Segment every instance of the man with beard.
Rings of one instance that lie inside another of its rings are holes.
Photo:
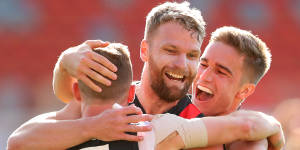
[[[201,111],[206,116],[220,116],[227,115],[236,111],[244,100],[253,93],[257,84],[270,68],[271,60],[271,54],[268,48],[264,42],[250,32],[233,27],[221,27],[212,33],[209,43],[200,59],[200,64],[197,75],[193,84],[193,92],[192,101]],[[268,149],[268,140],[262,140],[255,142],[235,142],[228,145],[228,149],[241,149],[246,150],[251,149]],[[273,148],[279,150],[284,146],[284,136],[279,134],[269,139]],[[164,142],[165,147],[176,147],[180,144],[173,141],[180,141],[181,137],[174,131],[167,139],[165,143]],[[244,116],[248,116],[245,112]]]
[[[116,79],[115,75],[112,71],[117,69],[101,56],[94,55],[90,50],[96,47],[105,46],[105,43],[98,41],[88,41],[81,45],[71,48],[61,55],[54,72],[54,89],[57,96],[64,101],[69,101],[68,105],[63,109],[55,113],[45,114],[31,120],[26,123],[14,132],[11,136],[8,143],[10,148],[37,149],[59,149],[75,145],[93,138],[109,141],[116,140],[124,140],[137,141],[142,140],[143,137],[125,134],[125,132],[139,132],[151,130],[151,126],[136,126],[128,123],[134,123],[146,120],[151,120],[151,116],[141,115],[141,112],[151,114],[169,113],[188,118],[193,118],[201,115],[200,111],[192,104],[189,97],[186,93],[192,82],[195,76],[199,62],[199,58],[201,53],[200,49],[205,33],[205,24],[199,10],[189,8],[188,3],[171,3],[167,2],[152,9],[147,18],[144,38],[141,43],[140,52],[144,65],[141,81],[135,86],[136,90],[135,100],[133,101],[141,110],[132,106],[123,108],[122,110],[109,110],[110,112],[86,119],[80,119],[80,105],[73,101],[71,89],[72,81],[71,75],[81,80],[86,84],[97,91],[102,91],[91,82],[90,77],[106,85],[111,84],[105,77]],[[131,119],[125,114],[134,114],[135,119]],[[120,116],[118,119],[109,117],[117,114]],[[54,144],[48,142],[54,139],[56,139]],[[72,57],[74,53],[78,52],[76,57]],[[97,62],[102,65],[96,65]]]
[[[264,138],[268,136],[273,136],[281,130],[277,125],[277,121],[273,118],[269,119],[265,116],[259,116],[259,113],[247,112],[239,112],[231,115],[219,117],[209,117],[186,120],[175,115],[168,114],[160,115],[156,115],[154,120],[152,122],[154,127],[153,134],[155,138],[153,141],[148,139],[144,142],[156,141],[151,145],[147,145],[143,147],[142,143],[139,144],[132,142],[121,140],[108,142],[94,139],[72,147],[68,150],[73,150],[87,148],[101,148],[113,150],[138,150],[136,149],[144,150],[156,147],[157,150],[171,149],[175,148],[177,149],[199,147],[204,147],[219,144],[231,142],[235,140],[248,140]],[[103,88],[103,91],[99,93],[88,87],[80,80],[73,85],[73,93],[75,98],[81,105],[82,118],[92,117],[99,114],[112,107],[118,103],[126,105],[127,100],[132,80],[132,68],[127,47],[121,44],[114,43],[104,48],[98,48],[93,51],[105,57],[119,68],[116,73],[119,78],[113,81],[111,86],[105,86],[93,80],[94,83]],[[168,136],[168,130],[179,132],[182,140],[178,140],[178,142],[173,142],[172,145],[177,147],[165,146],[165,136]],[[244,129],[246,124],[242,122],[250,122],[254,127],[245,132]],[[223,137],[219,134],[233,134],[236,136]],[[167,129],[162,127],[166,123],[174,124],[168,126]],[[221,124],[222,124],[222,127],[216,127]],[[257,115],[260,119],[256,119]],[[119,94],[113,94],[117,92]]]
[[[113,72],[117,70],[108,60],[91,52],[91,48],[102,47],[108,44],[100,41],[88,41],[76,47],[71,48],[64,52],[59,59],[54,71],[54,90],[56,95],[65,102],[69,102],[64,109],[51,113],[41,115],[32,119],[24,124],[11,135],[8,141],[8,147],[12,149],[61,149],[84,142],[88,139],[94,138],[107,141],[118,140],[140,141],[144,137],[126,134],[124,132],[141,132],[151,130],[151,126],[135,126],[127,123],[133,123],[152,119],[146,115],[141,115],[142,112],[150,114],[170,113],[189,118],[197,117],[201,113],[191,102],[190,97],[186,95],[188,88],[189,88],[196,73],[200,55],[200,49],[205,33],[205,24],[199,10],[190,8],[188,2],[180,3],[172,2],[174,3],[167,2],[152,9],[147,17],[144,38],[141,43],[140,53],[144,64],[143,72],[141,76],[141,82],[135,85],[136,90],[136,94],[134,102],[139,106],[144,106],[140,108],[132,106],[126,107],[121,110],[108,110],[111,112],[86,119],[77,119],[81,117],[80,109],[80,105],[73,100],[72,92],[72,88],[74,77],[82,81],[96,91],[101,91],[101,89],[91,82],[90,77],[106,85],[110,85],[110,81],[105,78],[116,79],[116,75]],[[134,120],[123,114],[136,114]],[[108,116],[117,114],[120,114],[118,119]],[[103,124],[105,122],[105,126],[97,126],[97,124]],[[51,143],[52,139],[56,139],[54,144]],[[87,129],[86,125],[93,126]],[[165,86],[161,89],[161,85]]]

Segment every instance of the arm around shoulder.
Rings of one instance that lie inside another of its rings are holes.
[[[89,138],[85,137],[81,130],[84,126],[83,121],[79,119],[73,120],[60,120],[63,119],[67,119],[72,116],[68,114],[69,112],[65,110],[68,107],[56,112],[52,112],[40,115],[33,118],[26,122],[17,129],[9,136],[7,144],[7,150],[24,150],[28,149],[32,150],[37,149],[65,149],[73,145],[79,144],[79,143],[83,142]],[[72,117],[74,118],[74,114]]]

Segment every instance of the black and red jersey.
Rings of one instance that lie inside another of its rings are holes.
[[[188,119],[202,117],[204,117],[204,114],[200,112],[200,110],[193,104],[192,103],[190,94],[188,94],[179,100],[179,101],[176,106],[173,107],[165,112],[163,113],[167,113],[174,114],[181,117]],[[139,81],[137,82],[133,82],[131,88],[133,88],[129,94],[128,101],[129,104],[133,104],[138,107],[140,107],[143,113],[146,114],[145,110],[141,104],[138,98],[135,94],[135,88],[138,83],[139,85]]]
[[[167,111],[163,113],[167,113],[174,114],[176,115],[187,119],[195,118],[204,117],[204,116],[194,104],[192,104],[191,99],[191,95],[187,95],[180,99],[181,100],[177,103],[178,104]],[[144,114],[146,113],[137,96],[135,96],[134,101],[129,104],[134,104],[135,106],[140,107],[142,111]]]
[[[188,119],[200,117],[204,117],[204,116],[194,104],[192,104],[191,99],[191,95],[185,95],[184,97],[180,99],[176,106],[173,107],[164,113],[176,114],[175,115]],[[107,145],[107,147],[111,150],[121,150],[119,149],[126,150],[138,150],[138,144],[137,142],[127,141],[116,141],[106,142],[99,140],[95,139],[83,143],[79,145],[70,148],[67,150],[77,150],[89,147],[93,147]],[[130,104],[134,104],[138,107],[140,107],[143,113],[146,113],[138,98],[135,94],[135,90],[131,90],[133,91],[129,94],[128,103]],[[135,88],[136,83],[132,83],[135,84],[130,88]],[[132,133],[135,134],[136,136],[136,133]]]

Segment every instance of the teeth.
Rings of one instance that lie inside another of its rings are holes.
[[[168,74],[174,78],[179,78],[181,79],[185,76],[177,74],[171,72],[167,72]]]
[[[198,89],[210,94],[213,94],[213,92],[209,89],[205,87],[198,85],[197,87]]]

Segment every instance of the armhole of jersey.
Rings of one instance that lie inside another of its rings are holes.
[[[201,114],[200,110],[193,104],[191,103],[187,105],[184,109],[179,115],[181,117],[188,119],[199,117],[200,114],[201,116]]]
[[[133,103],[135,98],[135,94],[136,84],[132,83],[130,87],[130,89],[128,99],[128,104]]]

